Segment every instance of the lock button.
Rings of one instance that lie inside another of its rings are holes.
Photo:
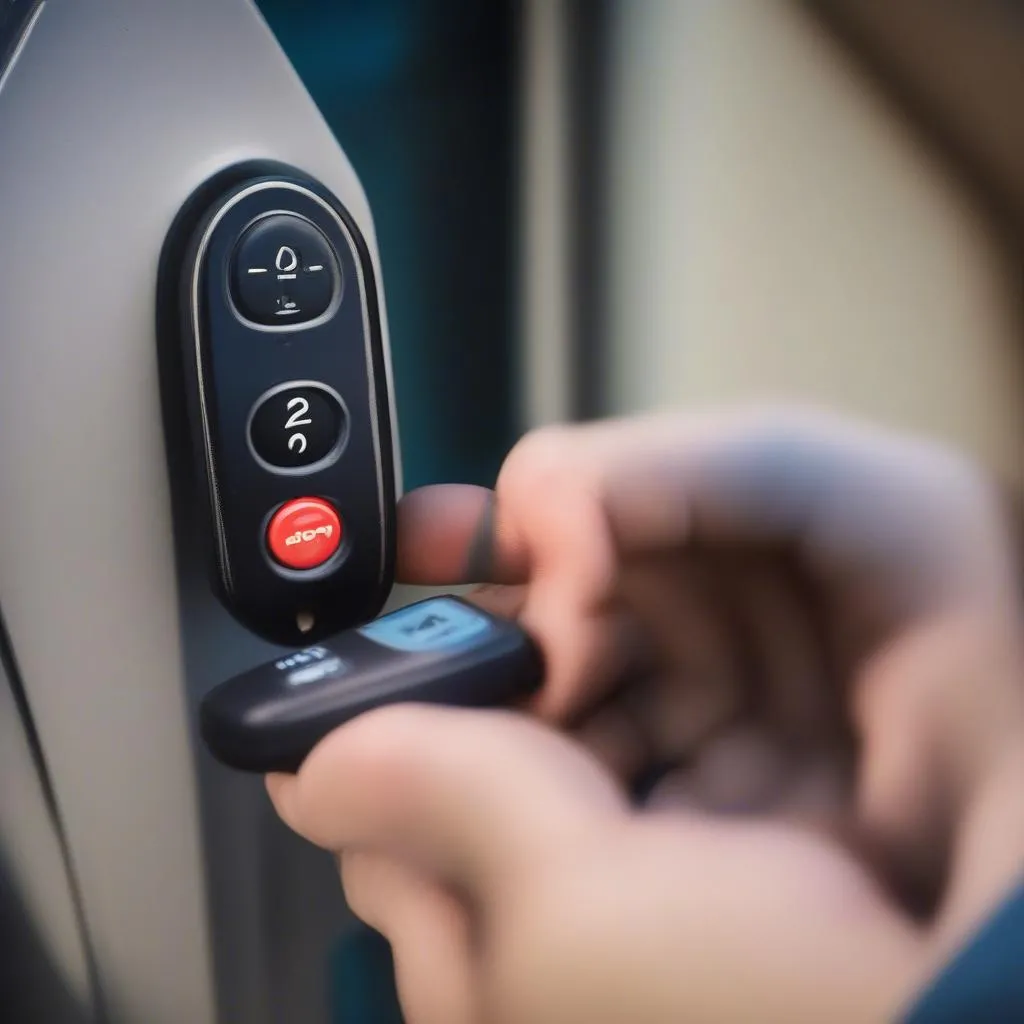
[[[272,214],[261,218],[243,233],[236,250],[233,263],[233,288],[235,304],[243,317],[255,323],[272,327],[294,326],[318,319],[329,309],[341,282],[339,263],[329,242],[319,229],[304,218],[293,214]]]
[[[287,502],[273,515],[267,529],[266,545],[275,561],[286,568],[299,571],[314,569],[328,562],[340,548],[342,537],[341,517],[329,502],[318,498],[302,498]]]

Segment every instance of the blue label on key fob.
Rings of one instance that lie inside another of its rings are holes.
[[[470,648],[483,641],[493,628],[488,619],[462,604],[446,598],[438,598],[416,604],[385,616],[360,629],[361,634],[376,643],[399,651],[419,653],[430,653]]]

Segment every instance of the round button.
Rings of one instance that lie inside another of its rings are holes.
[[[337,258],[328,240],[318,228],[303,218],[290,214],[274,214],[262,218],[245,231],[238,244],[233,264],[233,290],[238,310],[249,320],[267,326],[293,325],[316,319],[329,308],[342,273]]]
[[[296,385],[279,389],[261,399],[251,417],[249,431],[251,447],[261,460],[273,467],[284,469],[299,469],[319,462],[328,456],[341,440],[345,424],[345,413],[338,399],[328,391],[314,385]]]
[[[302,498],[287,502],[273,515],[267,530],[267,545],[273,558],[283,566],[296,570],[313,569],[327,562],[339,549],[342,538],[342,527],[339,515],[329,502],[315,498]]]

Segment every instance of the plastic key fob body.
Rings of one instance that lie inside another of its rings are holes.
[[[178,389],[165,390],[165,408],[184,410],[212,574],[219,597],[237,619],[266,640],[288,646],[310,642],[371,618],[382,609],[393,583],[395,508],[398,487],[389,362],[382,330],[379,295],[370,253],[352,216],[325,187],[294,169],[268,165],[225,176],[192,199],[172,229],[161,270],[162,288],[173,296],[160,327],[178,362]]]
[[[400,702],[434,703],[468,707],[503,706],[536,690],[542,681],[542,659],[536,646],[516,624],[493,616],[456,597],[444,595],[409,605],[359,628],[350,629],[315,646],[300,650],[228,680],[208,693],[200,706],[200,732],[213,757],[228,766],[249,772],[295,771],[316,743],[337,726],[373,708]]]

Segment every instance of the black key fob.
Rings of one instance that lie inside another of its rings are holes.
[[[161,266],[161,334],[165,365],[171,347],[178,372],[166,374],[165,407],[172,418],[183,409],[214,583],[221,600],[243,625],[271,642],[289,646],[313,641],[374,617],[384,605],[393,583],[395,513],[398,471],[388,355],[373,264],[354,218],[324,186],[294,169],[270,165],[228,171],[189,200],[170,233]]]
[[[237,676],[211,690],[200,706],[200,733],[213,756],[227,766],[251,772],[295,771],[316,743],[336,727],[366,711],[392,703],[419,702],[470,707],[503,706],[537,690],[542,682],[542,661],[538,648],[516,624],[493,616],[455,596],[429,598]]]

